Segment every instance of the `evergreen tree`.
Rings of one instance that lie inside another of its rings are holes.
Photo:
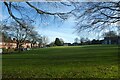
[[[62,46],[62,44],[59,38],[56,38],[55,41],[55,45],[60,46]]]

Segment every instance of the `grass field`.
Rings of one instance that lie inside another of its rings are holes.
[[[109,46],[105,45],[93,45],[89,46],[84,46],[66,47],[58,47],[46,48],[36,49],[24,52],[12,54],[5,54],[2,56],[3,62],[2,66],[3,78],[118,78],[118,46],[113,45]]]

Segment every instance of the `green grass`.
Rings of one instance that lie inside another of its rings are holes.
[[[118,78],[118,46],[113,45],[109,46],[105,45],[93,45],[89,46],[79,46],[71,47],[73,46],[67,47],[64,46],[60,47],[56,47],[46,48],[36,49],[24,52],[12,54],[4,54],[2,57],[3,61],[1,62],[3,63],[2,66],[3,78]]]

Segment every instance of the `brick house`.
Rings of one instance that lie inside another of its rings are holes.
[[[14,39],[8,38],[6,39],[4,35],[5,34],[0,34],[0,49],[5,48],[6,49],[11,48],[15,49],[17,47],[16,40]],[[31,42],[27,40],[23,43],[22,47],[23,46],[25,48],[31,48]]]

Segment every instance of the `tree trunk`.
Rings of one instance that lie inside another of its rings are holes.
[[[19,42],[16,43],[17,47],[15,48],[19,49]]]
[[[31,47],[32,49],[33,45],[31,42]]]
[[[19,52],[21,51],[21,47],[20,49],[21,46],[19,42],[16,43],[17,47],[16,47]]]

